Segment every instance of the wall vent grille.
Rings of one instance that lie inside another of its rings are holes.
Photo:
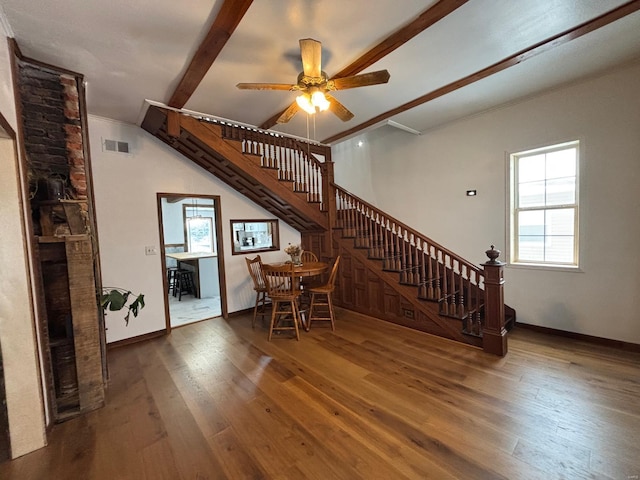
[[[128,142],[124,142],[120,141],[105,139],[103,143],[103,150],[106,151],[121,153],[130,153],[129,144]]]

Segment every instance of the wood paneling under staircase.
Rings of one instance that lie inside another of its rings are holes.
[[[399,271],[391,271],[383,269],[383,262],[369,257],[366,250],[354,247],[352,238],[342,236],[342,230],[335,230],[334,235],[334,246],[341,257],[341,271],[334,296],[334,303],[339,306],[368,315],[446,338],[482,347],[482,339],[476,336],[463,334],[463,320],[439,314],[439,302],[421,300],[418,296],[418,286],[399,283]]]
[[[337,305],[381,319],[478,347],[502,356],[507,352],[506,333],[515,323],[515,311],[503,304],[503,263],[491,259],[479,267],[334,184],[330,146],[310,144],[274,133],[206,118],[198,118],[153,106],[148,111],[142,127],[273,214],[301,232],[302,245],[323,260],[330,260],[339,254],[342,258],[335,299]]]

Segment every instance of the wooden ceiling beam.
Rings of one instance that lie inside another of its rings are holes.
[[[401,46],[426,29],[448,15],[467,2],[469,0],[441,0],[420,14],[417,18],[402,27],[332,77],[332,79],[345,77],[357,74],[378,61]],[[264,129],[268,129],[276,125],[278,119],[286,109],[283,109],[261,124],[259,128]]]
[[[198,48],[189,65],[168,103],[170,107],[182,109],[198,86],[225,45],[254,0],[225,0],[208,33]]]
[[[556,35],[518,52],[494,64],[469,75],[377,116],[348,130],[324,139],[321,143],[328,144],[356,133],[387,119],[464,87],[511,67],[519,64],[531,58],[596,30],[639,10],[640,10],[640,0],[632,0],[591,20]]]

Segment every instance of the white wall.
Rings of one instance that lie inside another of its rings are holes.
[[[252,307],[256,298],[246,266],[245,255],[231,255],[230,219],[270,219],[274,216],[138,127],[90,115],[89,126],[96,209],[102,269],[102,279],[105,286],[121,287],[145,294],[146,307],[126,327],[121,315],[114,313],[107,316],[107,341],[112,342],[165,329],[164,298],[162,284],[163,274],[160,255],[145,257],[145,246],[159,246],[159,224],[156,193],[203,194],[220,196],[228,309],[230,313]],[[131,155],[101,151],[102,138],[129,142]],[[280,246],[300,242],[300,233],[280,221]],[[260,253],[265,262],[284,261],[288,257],[281,251]]]
[[[22,218],[23,204],[21,200],[18,168],[13,140],[2,138],[0,142],[0,215],[3,223],[0,232],[0,263],[3,273],[0,277],[0,342],[2,347],[12,454],[14,458],[46,445],[45,426],[36,342],[35,326],[30,294],[31,286]],[[0,34],[0,113],[15,132],[17,123],[9,51],[6,38]]]
[[[635,63],[617,71],[450,124],[417,137],[388,128],[370,132],[350,141],[350,148],[333,151],[337,184],[357,194],[368,189],[363,179],[370,175],[374,198],[365,199],[476,264],[486,260],[483,253],[492,243],[505,252],[507,199],[507,154],[575,139],[580,140],[582,157],[580,222],[581,272],[574,273],[506,267],[506,302],[515,308],[520,322],[640,344],[640,317],[637,306],[637,297],[640,290],[640,256],[638,250],[640,231],[640,98],[639,90],[640,64]],[[356,143],[361,139],[367,145],[368,165],[361,160],[362,150],[357,150]],[[478,189],[478,197],[465,197],[467,189]],[[358,170],[345,167],[357,158]],[[363,176],[359,166],[369,169]]]
[[[183,208],[182,205],[183,201],[172,203],[168,203],[165,197],[162,201],[163,225],[164,229],[164,238],[165,244],[186,244],[184,228]]]

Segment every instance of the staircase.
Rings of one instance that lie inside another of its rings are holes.
[[[335,303],[345,308],[457,341],[481,347],[486,351],[502,355],[506,354],[506,331],[515,325],[515,311],[504,304],[502,294],[502,263],[487,261],[481,269],[333,183],[333,169],[330,147],[306,142],[271,132],[204,118],[198,118],[152,105],[141,125],[144,129],[299,231],[304,247],[326,260],[342,255],[340,272],[336,284]]]

